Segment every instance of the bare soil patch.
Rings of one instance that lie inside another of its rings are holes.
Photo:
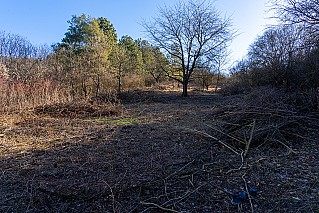
[[[183,98],[174,92],[158,92],[137,91],[121,95],[125,112],[95,116],[94,112],[83,110],[85,116],[74,116],[78,111],[71,108],[73,113],[60,115],[41,113],[37,110],[19,115],[3,115],[1,119],[0,134],[0,212],[6,212],[319,212],[319,206],[318,130],[319,122],[318,112],[301,110],[289,103],[288,99],[275,98],[271,91],[243,96],[224,97],[211,93],[192,93],[189,98]],[[42,112],[58,111],[62,107],[43,108]],[[240,198],[241,193],[247,193],[247,198]]]

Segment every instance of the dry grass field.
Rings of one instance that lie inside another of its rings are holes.
[[[121,105],[94,104],[84,102],[43,106],[28,110],[3,113],[0,118],[0,212],[153,212],[319,212],[319,170],[318,161],[319,117],[318,112],[299,107],[273,90],[238,96],[222,96],[218,94],[195,92],[191,93],[189,98],[181,98],[177,92],[159,92],[139,91],[124,93],[121,97]],[[247,192],[247,197],[239,202],[235,199],[238,192]],[[256,189],[258,193],[251,193],[251,189]]]

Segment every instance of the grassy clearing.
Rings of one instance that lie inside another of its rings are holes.
[[[319,160],[317,146],[319,116],[313,111],[305,112],[291,106],[287,100],[268,92],[244,96],[222,97],[218,95],[195,93],[188,99],[183,99],[173,93],[140,93],[138,101],[135,97],[125,100],[118,114],[97,117],[95,111],[88,111],[89,107],[76,105],[80,111],[71,110],[71,105],[62,105],[44,108],[1,116],[0,137],[0,158],[1,178],[0,211],[5,212],[160,212],[165,211],[188,212],[315,212],[319,210],[318,183],[319,169],[317,164]],[[239,205],[233,203],[233,194],[239,191],[247,191],[254,186],[258,189],[257,195]],[[71,113],[64,112],[55,117],[53,112],[62,112],[65,108]],[[96,107],[97,111],[108,107]]]

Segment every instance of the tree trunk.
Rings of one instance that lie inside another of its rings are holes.
[[[95,97],[98,97],[98,95],[100,88],[100,77],[98,74],[97,78],[97,82],[95,94]]]
[[[87,96],[87,87],[85,81],[86,80],[82,80],[82,90],[84,94],[85,99]]]
[[[118,76],[118,80],[117,78],[118,82],[118,94],[122,93],[121,92],[121,76]]]
[[[183,90],[182,97],[188,97],[188,81],[189,80],[185,79],[183,81]]]
[[[215,87],[215,91],[213,92],[217,92],[218,88],[218,86],[220,79],[220,71],[219,69],[217,76],[216,84]]]
[[[118,82],[117,81],[118,85],[117,84],[118,88],[118,94],[122,93],[121,92],[121,88],[122,82],[121,83],[122,78],[121,80],[123,71],[122,68],[122,64],[121,62],[118,68],[118,73],[116,74],[118,74],[117,78]]]

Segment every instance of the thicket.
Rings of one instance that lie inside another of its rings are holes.
[[[263,35],[257,38],[255,42],[251,45],[247,56],[234,67],[232,68],[231,73],[233,81],[240,84],[245,87],[253,87],[269,85],[277,87],[282,87],[288,91],[313,89],[319,87],[318,68],[318,62],[319,50],[317,44],[308,40],[309,36],[305,30],[299,27],[282,25],[266,30]]]
[[[276,0],[272,2],[276,17],[281,23],[277,26],[273,26],[266,29],[262,35],[258,36],[248,49],[248,54],[231,69],[230,74],[229,84],[225,92],[231,94],[244,92],[260,86],[268,86],[278,88],[290,93],[298,93],[306,97],[305,105],[311,103],[316,109],[318,106],[318,99],[317,101],[319,82],[319,53],[318,26],[319,22],[317,20],[319,8],[319,4],[315,1],[307,0]]]

